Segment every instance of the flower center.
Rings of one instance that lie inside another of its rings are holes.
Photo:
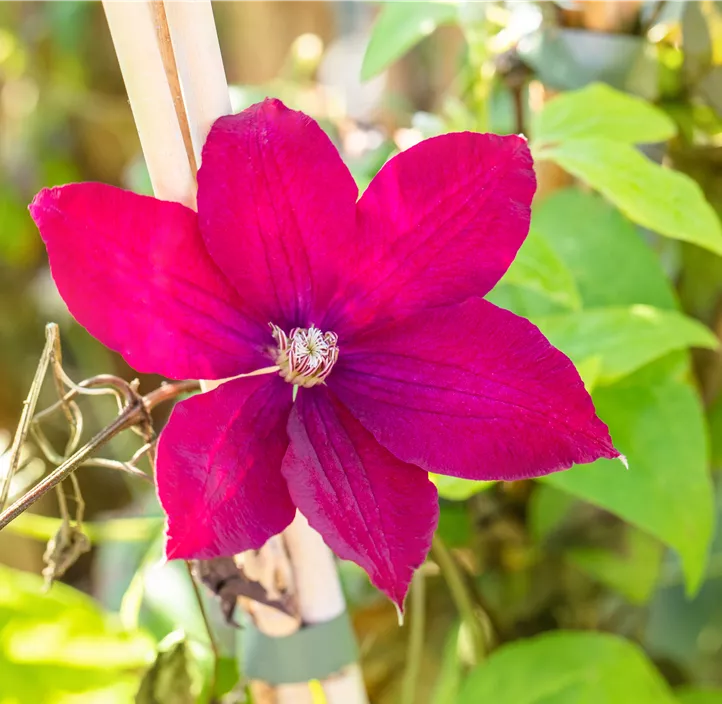
[[[308,388],[321,383],[327,378],[338,358],[337,335],[332,332],[323,332],[312,324],[309,328],[293,328],[289,335],[271,322],[272,334],[277,343],[276,363],[280,368],[280,372],[285,381],[300,386]]]

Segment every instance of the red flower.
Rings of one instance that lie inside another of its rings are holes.
[[[482,299],[508,268],[527,233],[535,180],[527,144],[520,137],[462,133],[429,139],[388,161],[359,200],[357,187],[333,145],[314,121],[270,99],[237,115],[218,119],[208,137],[199,174],[198,214],[182,206],[97,184],[75,184],[40,192],[30,209],[45,241],[56,285],[78,321],[138,370],[177,378],[225,379],[276,366],[275,373],[236,378],[177,405],[160,440],[157,471],[159,497],[168,515],[168,558],[209,558],[257,548],[290,523],[297,507],[339,556],[355,561],[400,606],[412,575],[427,553],[438,516],[437,494],[427,471],[480,480],[533,477],[604,457],[619,457],[571,361],[548,343],[534,325]]]

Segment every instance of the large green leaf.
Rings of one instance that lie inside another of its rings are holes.
[[[605,84],[594,83],[582,89],[563,93],[546,104],[542,111],[538,113],[532,124],[533,149],[575,138],[605,138],[632,144],[665,141],[676,134],[676,124],[663,112],[646,101],[616,90]]]
[[[566,492],[558,490],[546,483],[540,483],[535,487],[528,504],[527,513],[527,521],[531,537],[538,543],[545,541],[564,521],[570,509],[575,504],[575,499]]]
[[[370,40],[364,56],[361,72],[362,79],[366,80],[380,73],[400,58],[425,37],[432,33],[438,26],[454,22],[458,16],[458,8],[455,3],[449,2],[412,1],[410,2],[390,2],[383,5],[373,27]]]
[[[130,701],[137,687],[142,669],[153,660],[154,643],[139,631],[125,632],[113,617],[100,611],[92,600],[67,586],[55,583],[49,593],[43,593],[43,582],[40,577],[0,567],[0,702],[41,702],[48,704],[64,702],[72,695],[88,694],[88,701],[115,703]]]
[[[676,307],[674,292],[656,256],[640,236],[638,229],[614,208],[597,195],[583,192],[577,188],[568,188],[554,193],[533,209],[532,230],[543,237],[570,271],[575,281],[585,307],[642,304],[668,309]]]
[[[553,160],[567,171],[599,191],[633,221],[662,235],[696,244],[722,255],[722,226],[711,205],[707,202],[699,185],[685,174],[657,165],[645,157],[633,146],[609,139],[596,138],[568,140],[538,152],[536,157]]]
[[[610,704],[614,703],[645,704],[674,704],[675,700],[665,681],[636,645],[610,634],[586,632],[567,632],[559,631],[512,643],[501,648],[471,674],[464,686],[457,704],[479,704],[486,701],[495,704]]]
[[[625,544],[620,551],[602,548],[575,548],[568,550],[565,554],[566,559],[588,575],[622,594],[631,602],[637,604],[645,604],[652,594],[659,576],[663,554],[663,545],[647,534],[628,526],[625,537]]]
[[[722,704],[722,689],[706,689],[690,687],[686,687],[674,692],[680,704]]]
[[[601,357],[601,368],[595,380],[597,385],[611,383],[672,351],[689,347],[716,348],[719,343],[713,333],[700,323],[674,311],[666,311],[644,305],[636,305],[628,307],[600,308],[533,319],[547,338],[576,362],[581,362],[595,356]]]
[[[681,555],[688,593],[696,591],[702,580],[713,530],[714,514],[713,486],[708,471],[708,442],[703,412],[698,395],[692,387],[667,373],[665,360],[642,370],[615,385],[599,389],[593,397],[600,416],[609,426],[616,447],[628,457],[629,470],[617,461],[602,460],[548,476],[543,481],[606,509],[649,533],[676,550]]]
[[[573,310],[579,310],[581,306],[581,299],[571,272],[542,235],[532,229],[512,264],[503,278],[503,283],[518,286],[543,295],[564,307]]]

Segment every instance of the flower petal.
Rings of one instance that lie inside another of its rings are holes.
[[[553,347],[532,323],[481,299],[470,299],[461,305],[433,310],[369,334],[344,348],[328,381],[329,387],[378,441],[399,458],[433,472],[477,480],[513,480],[542,475],[602,457],[618,458],[605,425],[597,418],[593,404],[571,360]]]
[[[166,554],[168,558],[208,558],[232,555],[248,549],[258,549],[271,537],[286,528],[296,513],[280,469],[288,443],[285,425],[291,408],[291,387],[275,375],[243,378],[230,381],[207,393],[199,394],[177,404],[159,440],[157,467],[158,495],[168,517]]]
[[[35,198],[29,209],[46,244],[53,277],[73,316],[106,346],[121,353],[128,363],[140,372],[157,373],[173,378],[226,378],[269,364],[260,350],[268,332],[242,315],[237,294],[207,254],[198,230],[196,213],[179,204],[161,201],[102,184],[84,183],[43,190]]]
[[[235,115],[220,118],[213,126],[204,147],[199,180],[198,205],[200,226],[210,253],[244,298],[247,308],[263,324],[271,322],[287,329],[319,322],[330,298],[345,274],[338,261],[350,261],[345,245],[354,238],[357,186],[336,149],[317,123],[302,113],[290,110],[277,100],[266,100]]]
[[[375,177],[358,202],[358,242],[366,246],[359,253],[356,277],[339,296],[325,326],[343,334],[344,326],[362,327],[404,317],[421,309],[460,302],[471,296],[483,296],[495,285],[510,265],[528,232],[531,202],[536,185],[531,156],[526,141],[520,137],[465,132],[450,134],[428,139],[392,158]]]
[[[282,467],[294,503],[337,555],[355,562],[367,571],[372,582],[383,591],[401,608],[414,570],[421,565],[429,549],[438,518],[438,500],[436,490],[426,474],[414,466],[401,462],[378,444],[324,386],[310,390],[301,390],[289,420],[288,430],[291,443]]]

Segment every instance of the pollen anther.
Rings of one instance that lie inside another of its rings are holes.
[[[271,323],[272,334],[277,343],[276,363],[280,368],[280,373],[284,380],[297,386],[310,387],[324,382],[330,373],[338,357],[338,336],[332,332],[323,332],[312,324],[309,328],[293,328],[288,335],[279,327]]]

